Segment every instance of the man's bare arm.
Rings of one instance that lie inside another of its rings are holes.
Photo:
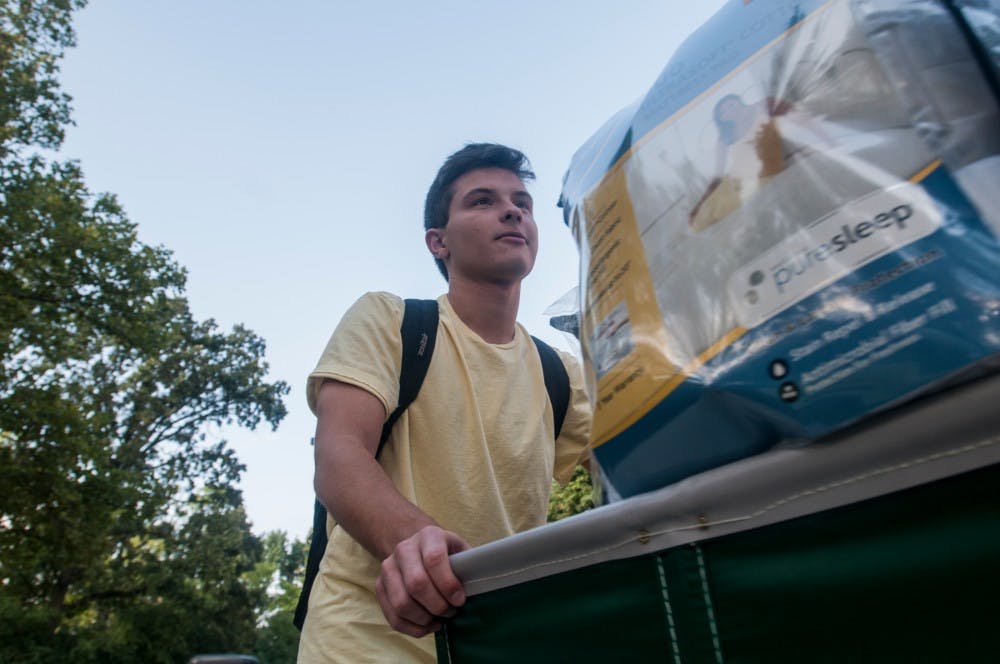
[[[426,514],[399,494],[375,458],[385,414],[381,401],[369,392],[349,384],[328,380],[321,386],[317,399],[316,465],[315,486],[317,496],[337,522],[383,565],[376,586],[376,595],[391,627],[412,636],[422,636],[439,628],[441,617],[451,615],[465,600],[461,584],[451,570],[448,555],[469,547],[458,535],[442,529]]]

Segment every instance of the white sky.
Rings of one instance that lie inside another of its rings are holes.
[[[247,467],[241,486],[255,532],[280,529],[302,537],[311,524],[313,417],[304,403],[304,382],[344,310],[366,290],[387,290],[405,297],[435,297],[446,288],[423,244],[422,207],[426,189],[443,159],[469,141],[495,141],[525,150],[539,178],[532,186],[541,244],[538,264],[522,288],[520,320],[538,336],[565,347],[561,334],[549,328],[542,311],[577,282],[577,249],[556,205],[563,175],[575,150],[611,116],[648,89],[679,43],[721,6],[723,0],[530,0],[488,1],[320,0],[95,0],[75,18],[79,46],[69,51],[62,67],[63,88],[72,96],[76,126],[70,129],[60,157],[80,159],[90,190],[115,192],[146,243],[166,246],[189,272],[188,297],[197,318],[214,318],[224,330],[243,322],[267,341],[271,378],[289,382],[288,415],[277,431],[222,431]]]

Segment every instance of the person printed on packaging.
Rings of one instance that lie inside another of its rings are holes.
[[[709,227],[729,214],[752,196],[773,177],[785,169],[795,148],[783,137],[779,124],[779,118],[786,119],[806,128],[821,140],[824,145],[832,145],[832,141],[819,125],[795,110],[789,102],[770,98],[757,103],[746,103],[739,94],[727,94],[718,101],[713,110],[713,121],[717,130],[715,175],[689,213],[688,219],[691,229],[697,232]]]
[[[571,355],[560,352],[571,383],[570,404],[558,439],[554,440],[553,416],[532,338],[516,320],[523,278],[533,269],[538,249],[538,231],[526,182],[534,177],[522,152],[497,144],[471,144],[447,158],[427,193],[425,208],[425,243],[447,282],[447,292],[437,299],[441,319],[427,375],[416,399],[401,416],[378,460],[375,455],[383,423],[396,405],[401,356],[400,339],[403,299],[383,292],[364,294],[342,318],[308,381],[308,403],[317,416],[315,489],[329,513],[329,542],[312,590],[300,643],[299,662],[434,662],[434,631],[466,601],[462,585],[450,566],[450,555],[545,523],[552,478],[564,483],[588,456],[590,409],[580,366]]]

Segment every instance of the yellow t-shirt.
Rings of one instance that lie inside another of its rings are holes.
[[[570,376],[571,398],[559,439],[553,444],[553,418],[536,349],[528,333],[518,324],[513,341],[505,344],[488,344],[458,318],[444,295],[438,298],[440,318],[434,353],[418,396],[398,420],[379,460],[399,492],[448,530],[457,532],[474,547],[545,523],[552,477],[564,483],[587,454],[590,422],[590,408],[579,365],[571,355],[559,352]],[[389,628],[373,594],[380,564],[337,525],[328,520],[329,543],[310,597],[308,614],[300,642],[299,662],[435,662],[434,636],[414,640]],[[389,293],[368,293],[357,301],[339,323],[307,385],[308,403],[314,411],[317,392],[324,379],[333,379],[361,387],[382,400],[388,417],[397,404],[401,351],[400,329],[404,301]]]

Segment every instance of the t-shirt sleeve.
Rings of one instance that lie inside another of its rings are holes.
[[[556,443],[553,479],[564,485],[571,477],[576,467],[590,458],[590,442],[592,411],[590,400],[585,388],[581,365],[574,356],[562,350],[557,350],[566,368],[570,381],[570,398],[562,428]]]
[[[395,295],[381,292],[372,292],[364,295],[351,306],[341,319],[326,346],[314,371],[309,374],[307,382],[307,400],[310,410],[315,414],[318,391],[324,380],[333,379],[362,388],[376,396],[383,404],[387,416],[397,405],[401,350],[400,329],[403,311],[403,301]]]

